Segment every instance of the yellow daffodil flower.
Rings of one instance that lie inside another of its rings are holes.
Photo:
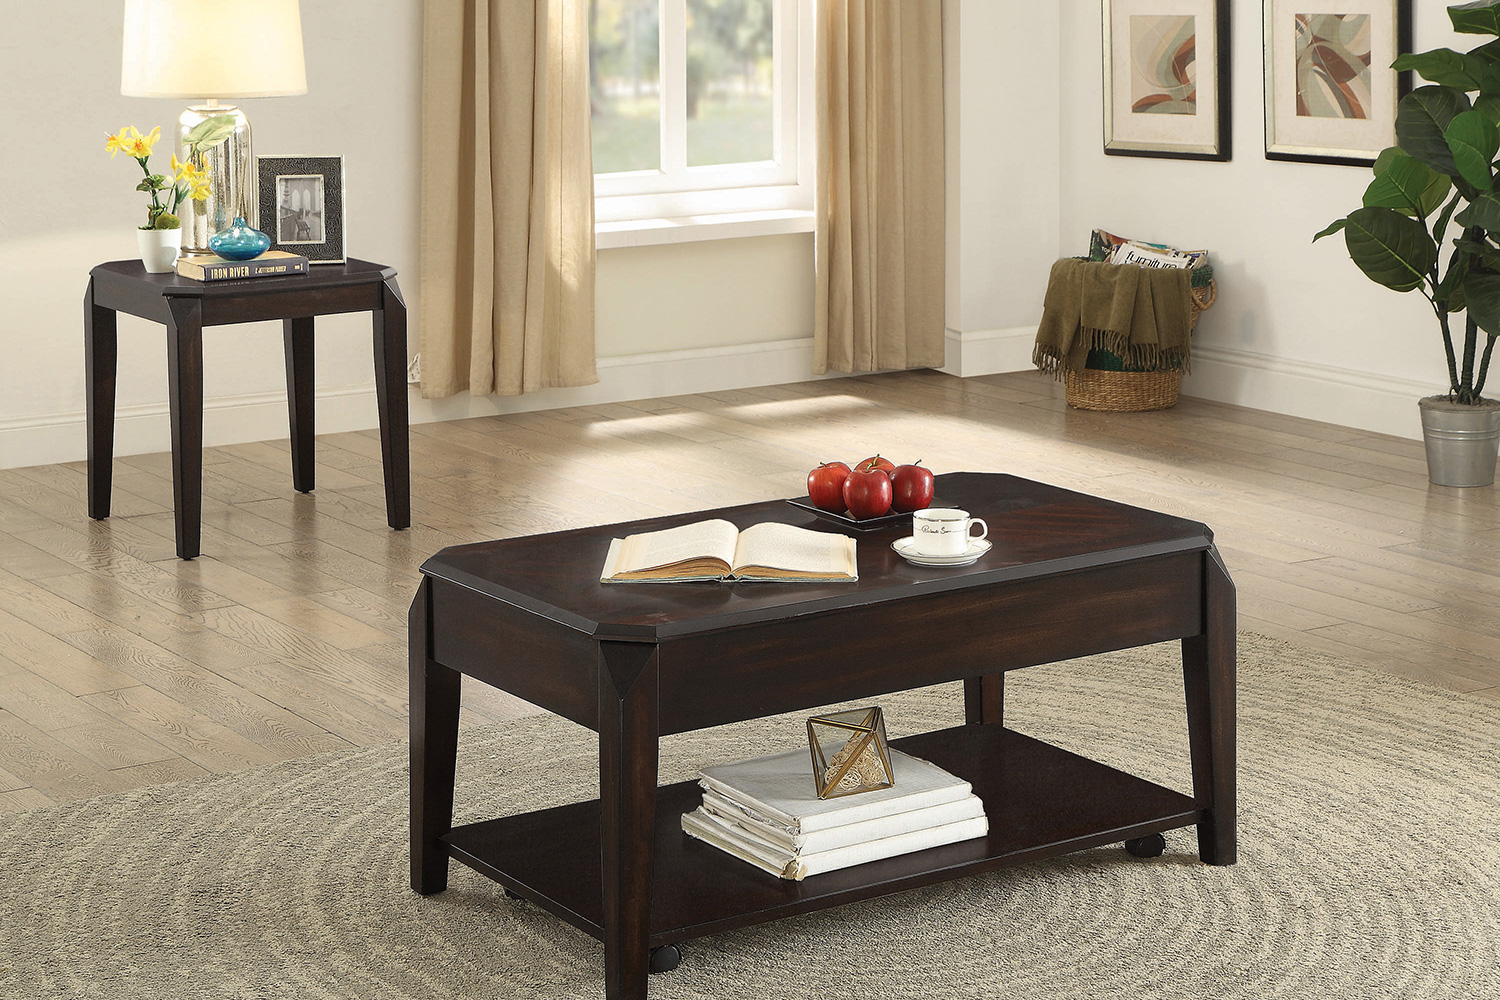
[[[130,126],[123,126],[117,134],[107,135],[105,147],[113,160],[116,153],[126,149],[133,138],[139,138],[139,134],[136,129]]]

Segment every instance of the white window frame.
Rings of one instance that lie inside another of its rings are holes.
[[[686,0],[660,0],[660,74],[662,125],[661,169],[595,174],[595,215],[600,228],[618,232],[621,223],[674,221],[673,230],[699,216],[732,213],[811,213],[814,182],[814,98],[813,3],[803,0],[773,0],[773,57],[775,68],[773,91],[773,159],[761,162],[691,167],[686,165]]]

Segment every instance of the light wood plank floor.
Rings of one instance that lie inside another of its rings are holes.
[[[379,441],[374,431],[320,437],[316,494],[291,491],[287,441],[214,448],[205,453],[203,558],[185,563],[174,558],[169,455],[157,454],[116,460],[113,517],[100,523],[86,518],[83,463],[0,471],[0,812],[27,808],[405,736],[405,616],[423,559],[450,544],[799,494],[808,468],[820,460],[856,460],[876,452],[943,470],[1004,471],[1187,516],[1211,524],[1239,589],[1240,626],[1426,682],[1500,699],[1500,500],[1494,488],[1464,490],[1429,487],[1419,443],[1192,399],[1157,414],[1098,414],[1067,409],[1057,384],[1030,373],[962,380],[933,372],[913,372],[422,425],[412,429],[414,527],[398,534],[385,528]],[[476,685],[465,690],[464,721],[473,724],[515,718],[529,707]]]

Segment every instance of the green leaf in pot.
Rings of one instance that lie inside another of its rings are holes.
[[[1349,215],[1344,232],[1347,247],[1352,260],[1372,280],[1396,291],[1407,292],[1422,285],[1437,263],[1438,250],[1423,223],[1388,208],[1370,207],[1359,209]]]
[[[1458,33],[1500,35],[1500,0],[1474,0],[1474,2],[1450,6],[1448,11],[1453,28]]]
[[[1493,185],[1493,171],[1491,164],[1500,148],[1500,130],[1484,113],[1470,109],[1454,117],[1445,131],[1445,137],[1460,175],[1480,191],[1489,191]]]
[[[1466,94],[1450,87],[1429,86],[1415,89],[1400,100],[1396,120],[1396,132],[1400,148],[1408,154],[1435,169],[1451,176],[1460,174],[1445,136],[1449,124],[1459,115],[1473,109]]]
[[[1376,164],[1376,176],[1365,192],[1363,203],[1364,207],[1386,207],[1425,219],[1442,205],[1452,186],[1451,179],[1393,147],[1381,154]]]
[[[1390,67],[1398,71],[1414,71],[1424,79],[1436,84],[1464,91],[1473,91],[1481,89],[1482,80],[1489,61],[1472,53],[1464,55],[1446,47],[1422,53],[1401,54]]]

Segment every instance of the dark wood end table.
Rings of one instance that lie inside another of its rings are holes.
[[[192,559],[200,554],[202,490],[203,327],[277,319],[283,324],[294,489],[305,493],[314,490],[314,317],[367,310],[373,314],[374,360],[388,522],[394,530],[410,526],[408,406],[406,392],[406,309],[391,266],[351,259],[341,265],[315,265],[308,274],[211,282],[146,272],[139,260],[108,262],[92,269],[84,301],[87,408],[88,513],[95,520],[110,516],[118,345],[117,314],[122,311],[166,326],[172,449],[176,547],[179,558]]]
[[[652,949],[707,934],[1194,824],[1201,860],[1221,866],[1235,862],[1235,592],[1206,525],[1004,475],[962,473],[937,477],[937,494],[987,520],[994,549],[970,567],[936,569],[908,565],[888,547],[910,528],[857,533],[860,580],[853,584],[763,584],[602,585],[597,580],[611,537],[719,516],[741,527],[774,520],[837,532],[840,528],[781,501],[443,549],[426,563],[410,616],[412,887],[422,895],[443,891],[453,857],[603,941],[607,997],[644,999]],[[658,739],[665,735],[960,679],[964,681],[966,719],[951,728],[891,742],[970,781],[990,816],[985,837],[793,881],[778,880],[682,833],[678,817],[702,801],[695,781],[658,787]],[[1167,640],[1181,640],[1193,793],[1183,794],[1023,735],[1003,726],[1004,671]],[[600,799],[452,827],[460,679],[466,673],[599,733]]]

